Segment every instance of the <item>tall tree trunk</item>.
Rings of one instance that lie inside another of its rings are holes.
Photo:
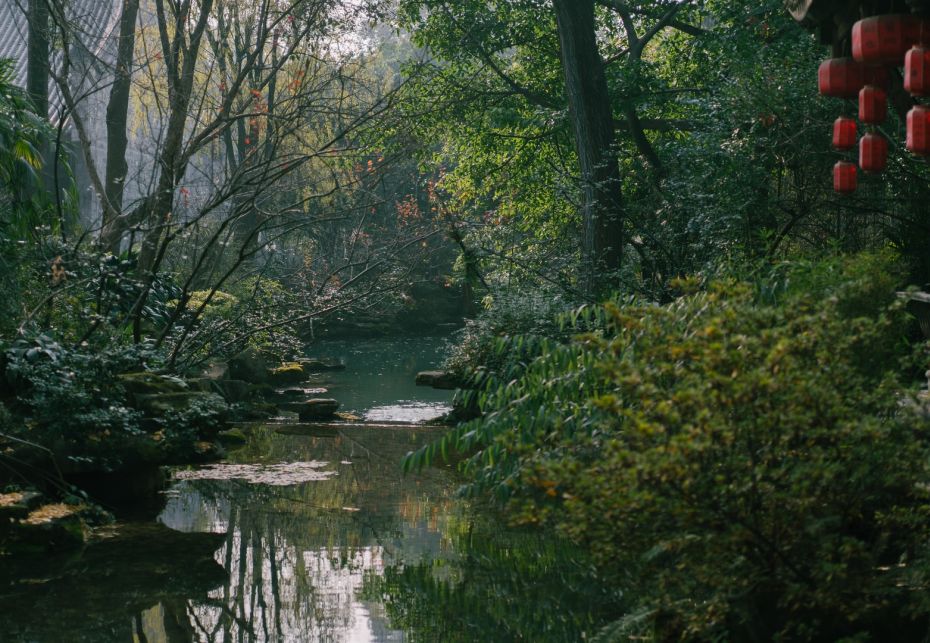
[[[26,89],[35,111],[43,119],[49,118],[50,42],[50,16],[48,2],[51,0],[29,0],[27,10],[28,31],[27,36],[27,70]],[[43,165],[40,175],[47,191],[54,188],[55,166],[52,139],[42,139],[38,149]]]
[[[617,154],[615,147],[613,118],[604,70],[604,65],[597,48],[594,14],[594,0],[553,0],[561,51],[561,57],[566,90],[583,184],[583,226],[582,255],[583,265],[582,284],[587,294],[597,296],[616,286],[622,258],[623,236],[623,204]]]
[[[37,114],[44,118],[48,118],[49,104],[49,95],[48,91],[49,79],[49,9],[46,0],[29,0],[28,4],[27,83],[27,91]]]
[[[136,21],[140,0],[124,0],[120,22],[120,31],[114,78],[107,109],[106,119],[107,125],[107,154],[105,184],[105,195],[110,207],[104,209],[104,218],[101,236],[101,246],[114,254],[119,254],[121,240],[124,230],[112,216],[108,217],[107,213],[119,214],[122,210],[125,183],[128,171],[128,165],[126,160],[127,140],[127,124],[135,38]]]

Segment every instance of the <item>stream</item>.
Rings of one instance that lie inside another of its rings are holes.
[[[324,375],[325,384],[344,407],[378,426],[271,425],[254,428],[245,444],[221,463],[175,470],[156,517],[119,523],[79,552],[0,570],[0,641],[320,641],[333,642],[576,641],[593,632],[617,597],[601,594],[585,556],[551,536],[507,528],[493,510],[455,495],[461,481],[453,469],[442,466],[404,477],[398,463],[404,454],[438,435],[442,428],[412,424],[443,414],[452,394],[413,386],[415,371],[438,366],[445,341],[438,338],[334,342],[313,356],[341,358],[347,369]]]

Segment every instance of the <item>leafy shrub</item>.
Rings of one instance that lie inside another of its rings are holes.
[[[928,574],[930,425],[906,403],[906,380],[926,354],[913,352],[907,340],[913,323],[894,296],[886,259],[870,256],[786,269],[780,285],[722,281],[663,306],[634,301],[616,302],[585,311],[576,317],[600,330],[579,335],[569,343],[547,343],[518,379],[490,388],[483,397],[484,419],[455,428],[443,441],[407,458],[410,467],[452,448],[471,454],[463,466],[472,478],[471,491],[490,490],[507,499],[514,518],[523,523],[550,525],[594,554],[605,583],[624,587],[635,608],[603,634],[602,640],[627,640],[631,635],[671,639],[817,639],[854,636],[912,638],[925,634],[930,607],[925,590]]]
[[[191,444],[205,435],[214,435],[225,419],[226,405],[219,396],[203,396],[182,408],[151,417],[131,404],[121,373],[145,371],[159,364],[161,358],[146,344],[91,350],[86,347],[66,348],[47,335],[17,339],[4,352],[5,367],[2,371],[7,397],[6,404],[15,420],[10,423],[9,435],[49,450],[59,456],[104,467],[118,467],[126,460],[146,456],[139,450],[157,450],[162,458],[189,457]],[[146,433],[154,434],[154,440],[138,440]]]
[[[278,360],[293,358],[300,354],[301,344],[295,325],[288,320],[297,307],[292,293],[277,281],[261,277],[250,277],[234,285],[229,291],[196,291],[191,293],[186,307],[189,315],[197,315],[196,319],[190,318],[173,330],[174,342],[184,335],[186,343],[184,361],[188,364],[196,364],[212,357],[229,357],[251,347]],[[191,325],[192,332],[185,334],[185,325]]]
[[[525,344],[534,339],[539,339],[556,337],[564,334],[557,321],[558,315],[567,311],[571,306],[559,293],[542,290],[515,291],[504,290],[486,298],[484,310],[474,319],[466,320],[465,325],[451,346],[445,367],[460,376],[469,376],[476,367],[487,369],[501,366],[508,361],[513,361],[513,355],[507,355],[498,349],[499,339],[506,337],[522,337]]]
[[[115,375],[120,372],[140,369],[147,357],[144,349],[125,348],[96,352],[66,349],[46,335],[16,340],[6,351],[5,376],[16,396],[11,410],[22,419],[19,437],[57,452],[79,457],[95,452],[101,443],[117,444],[126,437],[140,433],[141,414],[127,405],[125,392]],[[118,456],[114,453],[114,463]]]

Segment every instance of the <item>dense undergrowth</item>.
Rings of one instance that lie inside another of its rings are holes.
[[[634,635],[659,640],[825,640],[924,635],[930,610],[925,591],[928,572],[930,425],[913,393],[927,356],[923,345],[915,343],[914,321],[893,293],[901,278],[888,255],[863,255],[821,263],[782,265],[751,278],[679,283],[685,294],[665,306],[631,298],[586,308],[560,318],[560,328],[575,332],[571,337],[497,336],[495,368],[480,370],[475,377],[483,418],[456,427],[441,440],[406,458],[410,468],[456,452],[466,455],[467,492],[492,494],[504,502],[516,522],[550,526],[592,552],[604,584],[622,589],[631,603],[598,640],[627,640]]]

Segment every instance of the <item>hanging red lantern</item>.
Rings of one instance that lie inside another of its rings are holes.
[[[891,14],[870,17],[857,21],[852,28],[852,40],[853,58],[860,62],[900,64],[906,52],[913,46],[919,43],[926,28],[924,20],[909,14]]]
[[[918,45],[910,49],[905,56],[904,89],[914,96],[925,96],[930,95],[930,50]]]
[[[857,125],[854,119],[846,117],[840,117],[834,122],[833,133],[833,146],[838,149],[845,150],[851,149],[856,146],[857,134]]]
[[[859,165],[863,171],[874,173],[883,172],[887,165],[888,151],[888,142],[882,135],[874,133],[868,133],[861,138],[859,146]]]
[[[906,146],[909,151],[918,155],[930,155],[930,108],[920,105],[916,105],[907,113],[907,133]]]
[[[887,93],[882,89],[873,85],[865,85],[859,93],[859,120],[865,123],[874,124],[878,124],[884,122],[887,117]]]
[[[822,62],[818,70],[818,83],[820,95],[842,98],[854,98],[865,83],[865,65],[857,62],[850,58],[832,58]]]
[[[846,161],[838,161],[834,166],[834,190],[839,193],[853,193],[857,188],[857,169],[856,164]]]

